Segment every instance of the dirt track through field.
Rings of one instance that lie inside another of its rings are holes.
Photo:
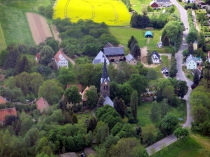
[[[29,13],[29,12],[25,15],[27,15],[28,23],[29,21],[30,30],[31,30],[34,41],[37,45],[42,42],[48,37],[52,37],[52,34],[48,24],[47,23],[44,17],[43,17],[39,15],[34,13]]]

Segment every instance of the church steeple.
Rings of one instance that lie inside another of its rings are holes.
[[[106,59],[104,56],[104,62],[102,74],[101,83],[107,81],[109,81],[110,83],[110,78],[109,80],[107,69]]]
[[[100,94],[104,97],[111,95],[110,94],[110,78],[109,80],[107,69],[106,59],[104,56],[104,62],[101,81],[100,84],[101,82],[100,87]]]

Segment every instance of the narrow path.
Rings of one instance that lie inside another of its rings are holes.
[[[182,57],[182,52],[187,46],[185,39],[187,37],[189,29],[186,29],[183,33],[183,37],[182,44],[178,52],[176,53],[177,69],[178,70],[176,79],[179,80],[183,80],[187,82],[188,88],[189,88],[187,93],[184,98],[186,100],[187,114],[187,119],[183,127],[191,127],[191,123],[193,120],[193,119],[190,114],[190,106],[189,101],[191,90],[191,88],[192,82],[186,79],[186,78],[183,71],[182,70],[182,61],[183,55]],[[177,141],[177,138],[172,134],[148,147],[146,149],[149,155],[151,155],[156,152],[162,149],[164,144],[165,147]],[[187,13],[187,11],[175,0],[171,0],[171,1],[178,9],[181,16],[180,16],[185,28],[189,28]]]
[[[63,52],[64,57],[69,61],[70,61],[73,66],[75,65],[75,64],[74,60],[69,57],[65,54]]]

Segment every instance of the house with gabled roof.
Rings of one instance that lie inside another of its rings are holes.
[[[160,64],[161,63],[161,59],[159,54],[155,51],[153,51],[152,56],[151,56],[153,64]]]
[[[82,98],[83,103],[87,101],[87,99],[85,95],[87,90],[89,90],[89,89],[88,85],[82,93],[81,92]]]
[[[166,76],[168,76],[169,73],[169,69],[167,67],[163,67],[162,69],[161,67],[161,73],[165,75]]]
[[[129,53],[126,57],[125,55],[126,61],[127,63],[131,65],[137,65],[137,62],[133,56]]]
[[[43,112],[48,110],[49,109],[49,105],[47,101],[42,97],[37,101],[36,102],[36,106],[38,111],[39,109],[40,113],[44,113]]]
[[[120,61],[124,61],[125,59],[124,47],[123,46],[120,46],[116,47],[106,47],[102,49],[104,50],[102,50],[107,59],[111,62]]]
[[[0,109],[0,124],[2,124],[3,125],[6,119],[6,116],[17,116],[16,108],[7,108],[5,109]]]
[[[7,100],[6,102],[6,98],[3,98],[1,95],[0,97],[0,104],[6,104]]]
[[[186,61],[186,68],[189,70],[197,69],[197,65],[196,58],[190,54],[187,58]]]
[[[58,70],[59,69],[62,67],[67,67],[68,69],[68,61],[66,57],[66,56],[61,49],[56,53],[56,55],[54,57]]]

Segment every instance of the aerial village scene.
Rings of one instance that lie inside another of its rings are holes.
[[[0,0],[0,157],[150,157],[210,157],[210,0],[81,0]]]

